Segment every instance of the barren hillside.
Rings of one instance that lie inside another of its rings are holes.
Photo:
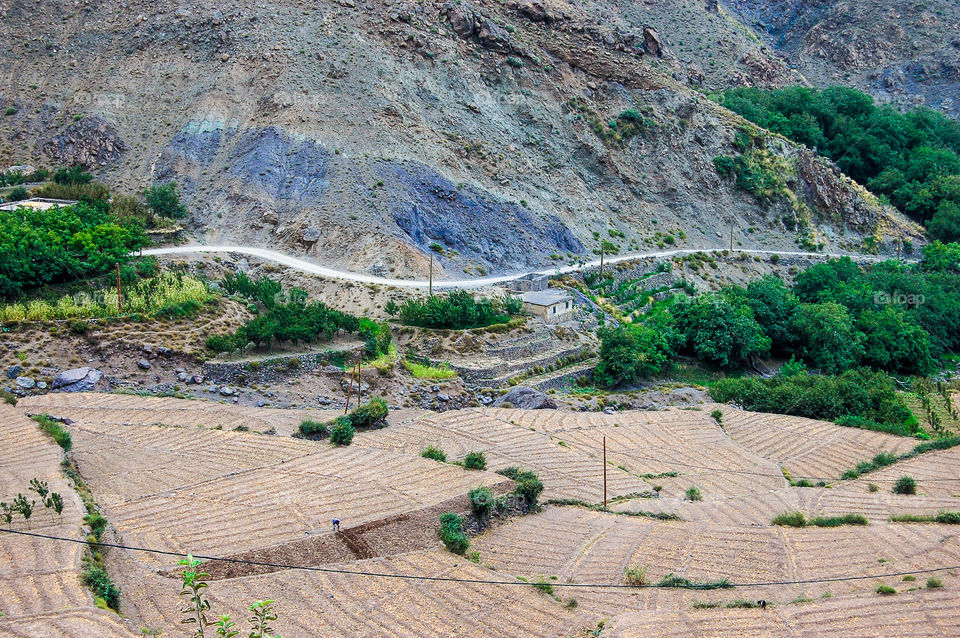
[[[877,236],[884,251],[917,230],[825,163],[779,139],[768,140],[773,167],[784,181],[785,192],[759,201],[716,173],[713,157],[730,153],[739,119],[707,100],[697,88],[740,83],[780,84],[798,79],[763,53],[763,46],[741,24],[708,2],[620,4],[527,0],[514,3],[342,2],[207,3],[108,2],[3,2],[1,34],[16,45],[2,52],[0,107],[12,113],[0,119],[0,163],[86,164],[120,191],[136,191],[154,182],[176,180],[187,197],[192,232],[202,240],[274,246],[288,252],[369,272],[424,275],[432,248],[445,275],[477,275],[561,263],[592,255],[603,236],[628,252],[668,241],[697,248],[728,243],[731,224],[739,246],[787,248],[802,237],[836,250],[859,250],[864,237]],[[718,49],[693,48],[679,35],[660,35],[685,24],[692,42],[707,32],[724,44]]]

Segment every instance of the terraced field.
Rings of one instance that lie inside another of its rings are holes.
[[[84,546],[80,544],[52,544],[41,539],[0,533],[0,636],[74,636],[87,638],[133,636],[127,625],[112,612],[96,609],[91,594],[80,582]],[[61,516],[37,503],[34,513],[27,522],[17,514],[9,527],[13,529],[80,539],[82,503],[60,471],[61,449],[38,429],[37,424],[11,407],[0,405],[0,500],[10,504],[19,492],[36,502],[40,499],[28,489],[30,479],[37,478],[47,481],[50,489],[64,497],[64,509]]]
[[[402,574],[514,582],[512,586],[402,580],[359,576],[288,571],[212,583],[209,592],[216,613],[230,612],[235,618],[245,618],[245,602],[268,598],[276,600],[281,621],[275,624],[287,636],[400,636],[414,638],[425,636],[474,636],[478,637],[553,636],[568,635],[593,621],[574,610],[570,610],[530,587],[516,585],[517,580],[508,575],[496,574],[441,549],[401,554],[390,558],[327,566],[397,575]],[[145,627],[176,627],[178,619],[177,581],[147,574],[139,580],[134,612]]]
[[[4,454],[0,482],[6,494],[22,476],[48,467],[52,486],[59,477],[59,452],[21,413],[42,412],[72,418],[73,456],[120,540],[129,545],[351,571],[496,581],[492,583],[415,580],[211,562],[213,610],[242,619],[253,599],[277,599],[278,631],[287,636],[352,635],[585,636],[607,618],[602,636],[773,635],[889,635],[893,626],[914,635],[949,636],[960,615],[946,604],[960,593],[959,573],[939,572],[944,589],[923,589],[926,574],[906,583],[892,573],[960,565],[960,529],[950,525],[889,523],[890,514],[960,510],[960,448],[927,453],[852,481],[833,481],[830,487],[791,488],[780,467],[799,477],[833,477],[882,450],[907,451],[916,441],[805,420],[724,409],[722,429],[705,410],[598,413],[478,409],[442,413],[396,412],[385,429],[358,433],[347,449],[286,437],[303,418],[329,419],[330,413],[245,408],[209,402],[116,395],[46,395],[0,412],[0,444],[5,452],[27,444],[27,456]],[[181,636],[176,558],[132,551],[111,551],[110,566],[124,590],[123,608],[131,623],[90,607],[90,596],[76,579],[80,550],[68,545],[10,546],[21,540],[0,535],[0,556],[19,568],[0,573],[0,602],[12,635],[112,636],[130,626]],[[602,440],[606,437],[609,511],[548,503],[541,512],[495,524],[471,541],[478,565],[443,550],[435,531],[438,511],[469,509],[466,492],[483,483],[500,492],[513,488],[502,476],[420,458],[424,445],[439,445],[453,461],[472,451],[484,451],[491,470],[516,465],[535,470],[546,484],[543,499],[573,499],[597,504],[602,498]],[[597,588],[587,584],[621,584],[625,567],[645,566],[651,583],[671,572],[698,582],[727,579],[742,586],[731,589]],[[797,529],[770,526],[772,516],[797,509],[809,516],[864,513],[870,525]],[[902,473],[918,479],[918,496],[898,496],[889,489]],[[58,533],[79,535],[79,500],[60,528],[36,519]],[[735,599],[770,601],[767,610],[722,608]],[[558,584],[552,596],[524,584],[519,579]],[[872,592],[879,582],[901,591],[887,598]],[[703,500],[691,502],[683,494],[693,484],[701,490]],[[344,520],[343,534],[328,532],[333,517]],[[682,520],[655,520],[650,512],[670,512]],[[696,609],[693,604],[718,603],[719,609]]]
[[[24,398],[17,405],[28,412],[52,414],[80,422],[117,425],[159,425],[179,427],[232,430],[241,427],[257,433],[274,430],[279,434],[291,435],[304,419],[313,419],[323,421],[333,418],[341,412],[329,410],[291,410],[237,406],[232,405],[228,408],[213,402],[119,394],[80,393],[76,394],[48,394]]]

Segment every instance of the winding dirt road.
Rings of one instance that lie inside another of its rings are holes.
[[[303,272],[327,278],[408,288],[428,288],[428,280],[386,278],[355,272],[338,270],[284,254],[270,249],[246,246],[208,245],[187,245],[143,250],[143,255],[165,255],[211,253],[239,253],[278,263]],[[604,264],[609,265],[640,258],[666,258],[699,252],[708,253],[720,253],[725,251],[755,255],[771,255],[831,258],[846,256],[861,262],[879,261],[890,257],[786,251],[714,248],[701,248],[627,254],[604,258]],[[600,266],[600,259],[582,263],[546,269],[490,277],[455,280],[434,280],[433,287],[439,289],[461,289],[478,288],[505,283],[530,274],[556,275],[580,271]]]

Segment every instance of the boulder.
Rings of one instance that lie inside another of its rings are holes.
[[[35,380],[29,377],[23,376],[18,376],[15,381],[17,386],[22,389],[29,390],[35,388],[36,384]]]
[[[552,18],[542,0],[521,0],[517,6],[517,11],[532,21],[538,22],[543,21],[550,21]]]
[[[648,26],[643,27],[644,47],[647,53],[659,57],[663,57],[665,53],[665,49],[662,43],[661,39],[657,30]]]
[[[151,368],[151,364],[148,360],[144,359],[141,359],[137,361],[137,363],[138,367],[143,370],[147,370]]]
[[[513,49],[509,34],[506,30],[498,25],[488,18],[483,18],[477,36],[480,43],[483,47],[495,52],[502,53],[509,53]]]
[[[476,31],[475,19],[475,15],[471,6],[466,3],[459,3],[449,2],[443,5],[443,11],[451,25],[455,33],[464,38],[468,38],[474,35]]]
[[[302,242],[306,244],[311,244],[315,243],[319,240],[321,236],[321,232],[319,229],[309,228],[303,233],[302,238]]]
[[[531,388],[521,387],[517,387],[512,389],[493,403],[494,407],[499,407],[506,403],[510,404],[517,408],[534,410],[537,409],[557,409],[558,407],[555,401],[545,393]]]
[[[87,367],[66,370],[56,375],[51,387],[62,392],[85,392],[109,389],[109,384],[103,374],[100,370]]]
[[[6,375],[8,379],[14,379],[21,375],[23,370],[22,366],[18,365],[13,365],[7,370]]]

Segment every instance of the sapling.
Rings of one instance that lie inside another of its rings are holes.
[[[54,510],[57,515],[61,517],[64,506],[64,501],[59,493],[51,493],[49,497],[45,502],[45,506]]]
[[[35,478],[30,481],[30,490],[38,494],[41,500],[44,501],[49,493],[48,485],[46,481],[42,481],[37,478]]]
[[[205,628],[209,626],[206,614],[210,609],[210,603],[204,596],[204,591],[208,586],[205,579],[209,574],[196,570],[201,561],[193,559],[192,554],[188,554],[187,558],[179,561],[179,565],[186,567],[182,575],[182,584],[180,596],[188,596],[190,605],[181,609],[182,620],[180,624],[196,624],[196,629],[193,635],[196,638],[203,638]]]
[[[215,627],[215,635],[219,638],[233,638],[239,635],[239,630],[235,630],[236,623],[232,622],[229,615],[223,615],[217,623]]]
[[[277,620],[277,616],[272,607],[274,600],[258,600],[251,605],[250,610],[253,614],[249,620],[253,629],[249,634],[249,638],[280,638],[280,635],[273,635],[273,630],[268,623]]]
[[[18,493],[18,495],[14,502],[13,509],[20,512],[24,516],[25,520],[29,520],[32,515],[35,503],[32,501],[27,501],[26,497],[22,493]]]

